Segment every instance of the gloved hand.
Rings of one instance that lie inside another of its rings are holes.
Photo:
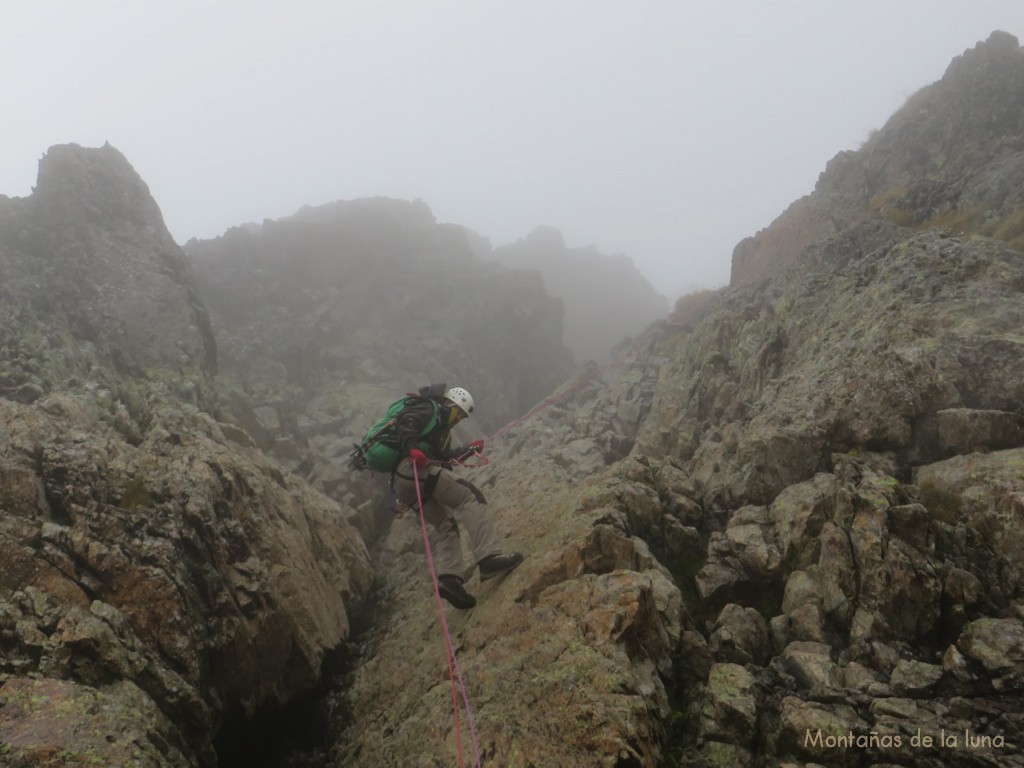
[[[468,446],[468,450],[476,454],[480,454],[483,453],[485,442],[482,438],[471,442]]]
[[[419,470],[425,469],[428,465],[429,461],[426,455],[418,448],[414,448],[409,452],[409,457],[415,467]]]

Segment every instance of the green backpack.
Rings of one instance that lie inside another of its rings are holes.
[[[424,401],[432,402],[435,411],[427,424],[420,432],[420,437],[427,434],[437,426],[442,406],[436,399],[410,394],[389,405],[385,416],[378,420],[368,431],[362,442],[356,445],[350,455],[350,468],[357,471],[367,469],[374,471],[389,473],[393,472],[399,463],[399,443],[395,428],[399,416],[408,406]]]

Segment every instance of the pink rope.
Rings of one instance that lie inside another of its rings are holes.
[[[481,767],[481,757],[474,719],[464,680],[447,623],[439,587],[439,581],[431,551],[420,489],[418,469],[415,462],[411,462],[414,482],[416,489],[417,501],[427,561],[433,583],[440,622],[443,629],[451,683],[459,766],[463,766],[460,725],[458,707],[458,699],[455,684],[457,678],[466,711],[467,719],[475,751],[477,768]]]

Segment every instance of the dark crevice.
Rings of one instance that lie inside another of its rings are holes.
[[[334,738],[334,722],[337,704],[344,692],[344,683],[350,676],[360,655],[359,646],[348,641],[325,657],[320,683],[313,689],[285,705],[268,707],[253,717],[246,717],[238,707],[228,713],[214,743],[220,768],[321,768],[328,764],[328,757]]]
[[[329,764],[330,753],[346,720],[347,692],[358,664],[365,656],[375,628],[381,620],[379,608],[385,601],[377,599],[380,588],[379,583],[360,613],[351,615],[351,633],[350,638],[325,656],[317,686],[291,701],[279,706],[268,706],[255,715],[247,717],[238,704],[228,710],[214,743],[219,768],[322,768]]]
[[[329,714],[322,704],[324,693],[322,685],[283,707],[268,708],[252,718],[247,718],[237,709],[227,714],[214,744],[218,757],[218,765],[223,768],[319,768],[325,765],[328,748]]]

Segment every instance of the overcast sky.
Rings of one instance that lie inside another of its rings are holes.
[[[520,239],[541,224],[557,227],[571,246],[595,245],[602,253],[625,253],[663,294],[728,283],[732,249],[812,189],[827,161],[841,150],[856,149],[916,90],[940,78],[951,60],[999,28],[1024,39],[1023,0],[786,0],[707,3],[703,10],[690,0],[291,0],[280,2],[253,0],[0,0],[0,62],[4,72],[0,194],[30,195],[41,155],[53,144],[115,145],[147,182],[175,239],[211,238],[240,223],[287,217],[303,206],[376,195],[427,201],[439,221],[462,224],[487,237],[495,247]]]

